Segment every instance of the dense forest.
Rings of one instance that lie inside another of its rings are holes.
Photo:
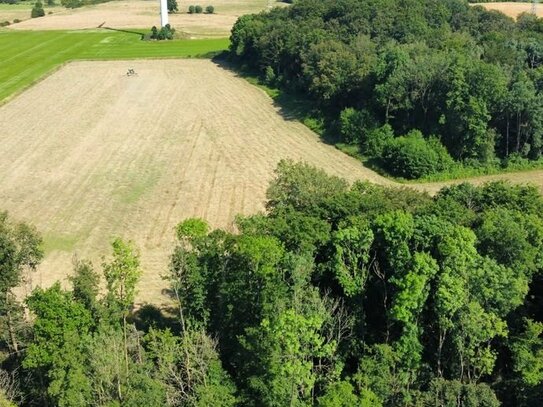
[[[464,0],[299,0],[289,7],[241,17],[234,26],[231,37],[231,55],[246,68],[260,73],[266,84],[307,95],[317,108],[313,118],[337,140],[358,146],[362,155],[371,159],[391,174],[406,178],[415,178],[461,166],[470,167],[495,167],[527,164],[539,159],[543,151],[543,20],[531,14],[524,14],[516,21],[497,11],[488,11],[479,6],[472,7]]]
[[[149,305],[133,308],[140,271],[137,249],[119,238],[112,243],[112,255],[99,267],[77,259],[68,285],[36,289],[21,303],[13,292],[38,264],[42,256],[40,238],[34,228],[11,221],[5,213],[0,219],[0,406],[346,406],[540,406],[543,393],[543,198],[534,187],[492,183],[479,187],[464,184],[444,189],[434,197],[407,189],[400,190],[359,182],[352,185],[305,164],[282,161],[267,192],[267,213],[237,218],[237,233],[210,229],[203,219],[187,219],[176,227],[178,241],[164,276],[170,288],[171,309],[160,310]]]

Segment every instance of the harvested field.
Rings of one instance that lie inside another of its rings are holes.
[[[235,214],[249,214],[262,210],[266,187],[280,158],[302,159],[350,180],[363,179],[384,183],[388,181],[360,165],[358,161],[319,141],[317,137],[299,122],[285,120],[264,92],[208,60],[154,60],[156,61],[77,62],[69,64],[0,108],[0,126],[3,138],[0,148],[0,202],[13,218],[32,222],[45,237],[47,255],[34,277],[34,284],[47,284],[64,279],[71,270],[72,254],[92,259],[96,266],[109,251],[109,244],[114,236],[132,239],[141,250],[144,275],[141,282],[139,300],[159,304],[163,301],[160,273],[165,270],[172,247],[174,226],[186,217],[204,217],[215,227],[230,228]],[[133,67],[139,75],[126,77],[127,67]]]
[[[138,300],[159,305],[168,301],[161,292],[165,285],[160,276],[166,269],[174,241],[173,227],[184,218],[197,216],[204,218],[214,227],[232,229],[232,221],[237,214],[251,214],[263,210],[266,189],[278,161],[283,158],[303,160],[352,181],[360,179],[387,185],[397,185],[362,166],[360,162],[319,141],[318,137],[299,122],[286,119],[265,93],[229,71],[208,60],[141,60],[106,62],[73,62],[0,107],[0,127],[3,131],[0,147],[0,199],[2,210],[8,210],[13,218],[32,222],[45,237],[46,258],[33,277],[33,285],[48,285],[67,276],[71,271],[72,255],[91,259],[97,267],[110,250],[109,244],[115,236],[133,240],[141,251],[144,272]],[[521,183],[535,182],[543,190],[543,170],[475,178],[468,181],[478,184],[489,180],[506,179]],[[444,186],[462,181],[407,186],[434,193]],[[125,76],[128,67],[134,68],[139,75],[130,77]]]
[[[494,2],[492,3],[476,3],[471,5],[477,5],[482,6],[489,10],[496,10],[501,12],[511,17],[516,18],[520,14],[524,12],[531,12],[532,3],[528,2],[521,3],[521,2]],[[539,17],[543,17],[543,4],[539,4],[537,8],[537,14]]]
[[[41,18],[31,19],[10,27],[14,29],[53,30],[66,30],[95,28],[101,25],[118,29],[136,28],[141,29],[149,29],[154,25],[158,26],[160,22],[159,11],[159,4],[157,0],[133,0],[129,1],[115,1],[73,9],[55,8],[52,15],[47,15]],[[233,25],[239,16],[250,13],[255,13],[266,9],[270,6],[280,5],[285,3],[279,3],[274,0],[218,0],[211,2],[215,8],[215,14],[187,14],[188,3],[179,2],[180,11],[169,16],[170,24],[179,31],[190,37],[224,37],[228,36]],[[2,15],[0,11],[0,21]]]

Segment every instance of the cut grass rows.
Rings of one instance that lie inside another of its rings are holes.
[[[136,29],[134,33],[105,30],[88,31],[0,31],[0,53],[2,57],[0,61],[0,103],[29,86],[62,64],[74,60],[102,60],[152,58],[195,57],[209,55],[226,49],[228,45],[228,39],[179,40],[163,42],[141,41]]]

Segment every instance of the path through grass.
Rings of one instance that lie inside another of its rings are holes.
[[[137,33],[120,32],[103,29],[88,31],[0,31],[0,103],[38,80],[59,66],[68,61],[85,59],[93,60],[182,57],[199,57],[222,51],[228,47],[228,39],[177,40],[164,42],[142,41]]]

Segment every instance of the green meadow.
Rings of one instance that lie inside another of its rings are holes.
[[[227,38],[216,39],[178,40],[158,42],[154,41],[142,41],[139,33],[145,33],[145,30],[121,31],[103,29],[101,30],[62,31],[16,31],[6,30],[0,31],[0,102],[33,84],[45,75],[66,62],[76,60],[100,60],[154,58],[173,58],[206,57],[226,49],[229,43]]]

